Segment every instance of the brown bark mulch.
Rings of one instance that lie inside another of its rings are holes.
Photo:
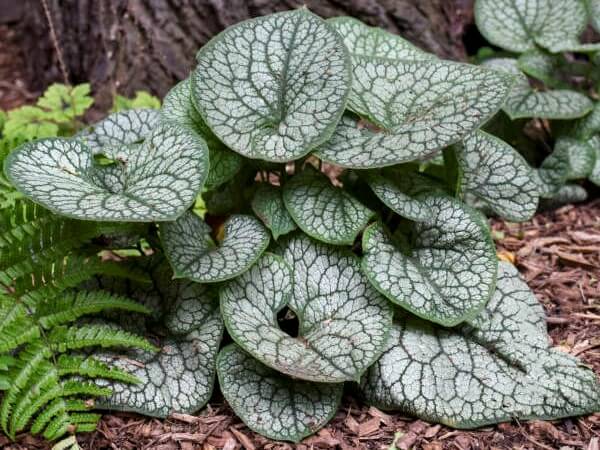
[[[557,421],[538,421],[506,423],[473,431],[460,431],[395,414],[389,414],[360,404],[347,397],[334,420],[317,434],[296,445],[271,441],[248,430],[219,397],[197,417],[181,415],[163,421],[130,414],[108,414],[104,416],[97,431],[80,438],[80,445],[87,450],[208,450],[219,449],[234,450],[245,448],[249,450],[378,449],[418,450],[446,450],[521,449],[600,450],[600,414]],[[536,215],[529,223],[517,224],[493,221],[493,231],[500,257],[515,263],[546,309],[549,332],[554,345],[569,353],[579,357],[600,375],[600,199],[584,205],[565,207]],[[0,447],[7,450],[42,449],[50,448],[39,440],[23,434],[15,444],[0,436]]]

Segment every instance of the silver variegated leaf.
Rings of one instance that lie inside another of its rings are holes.
[[[222,314],[228,331],[236,343],[253,356],[270,367],[296,378],[320,382],[335,383],[358,380],[363,372],[376,360],[386,342],[392,314],[391,304],[372,288],[360,270],[359,262],[350,252],[314,242],[303,234],[288,239],[282,248],[283,258],[268,253],[245,273],[223,287],[220,293]],[[300,326],[297,337],[292,337],[279,328],[275,314],[287,306],[297,315]]]
[[[217,138],[204,121],[193,104],[190,79],[188,78],[175,85],[165,96],[161,110],[161,116],[164,121],[177,123],[192,129],[201,135],[205,140],[209,149],[210,168],[205,184],[207,190],[213,189],[232,179],[239,171],[243,165],[242,157],[231,151]]]
[[[131,142],[138,130],[127,130],[124,125],[144,127],[134,120],[124,121],[122,113],[110,117],[96,127],[93,133],[78,139],[53,138],[27,143],[10,154],[5,161],[5,171],[12,184],[28,198],[59,214],[73,218],[86,220],[144,222],[176,220],[193,202],[208,174],[208,151],[204,140],[195,133],[179,125],[159,125],[146,135],[142,143]]]
[[[595,102],[593,109],[590,113],[574,122],[571,129],[570,129],[568,134],[578,139],[587,140],[600,133],[600,102]]]
[[[97,403],[98,408],[137,412],[147,415],[164,418],[175,412],[192,414],[204,406],[212,394],[215,374],[215,363],[223,331],[217,295],[210,287],[185,280],[171,280],[169,266],[164,262],[153,268],[148,267],[153,276],[154,286],[140,290],[138,286],[132,286],[132,296],[146,304],[168,308],[163,320],[168,335],[160,339],[159,353],[149,353],[141,351],[131,351],[124,354],[102,355],[103,359],[109,360],[118,367],[128,371],[139,379],[140,383],[136,385],[108,382],[113,392],[111,396]],[[152,332],[156,331],[156,326],[147,328]]]
[[[373,173],[367,175],[367,182],[375,195],[388,207],[397,214],[408,219],[415,221],[421,221],[429,219],[433,214],[426,202],[419,195],[439,189],[434,183],[424,176],[414,173],[403,173],[396,171],[390,171],[382,174]]]
[[[520,55],[517,61],[518,68],[523,72],[528,75],[542,81],[546,86],[553,87],[564,84],[557,77],[560,73],[560,56],[548,54],[539,50],[532,50]]]
[[[403,252],[394,242],[380,222],[367,227],[363,235],[363,250],[362,269],[372,284],[388,299],[420,317],[447,326],[454,326],[475,316],[490,298],[493,292],[496,280],[497,260],[494,245],[486,225],[477,212],[455,200],[442,196],[430,196],[422,198],[432,215],[427,220],[416,223],[414,233],[416,237],[410,255]]]
[[[503,104],[507,93],[513,81],[511,77],[480,67],[444,61],[397,61],[380,58],[354,56],[353,61],[353,84],[349,102],[349,109],[376,125],[371,126],[353,115],[347,115],[343,117],[330,140],[317,149],[316,154],[323,159],[341,166],[361,169],[387,166],[429,157],[446,146],[458,141],[493,116]]]
[[[492,69],[511,74],[515,77],[515,81],[506,99],[503,109],[512,119],[536,117],[550,119],[575,119],[586,115],[593,107],[591,100],[584,95],[577,92],[566,89],[539,91],[530,87],[528,79],[517,67],[517,60],[509,58],[496,58],[485,61],[484,65]]]
[[[225,30],[200,49],[197,56],[198,65],[192,76],[194,101],[201,115],[212,130],[228,147],[247,157],[279,162],[300,158],[329,138],[344,109],[351,82],[350,59],[341,36],[320,18],[304,8],[244,21]]]
[[[271,231],[273,237],[277,240],[279,236],[286,234],[297,228],[294,221],[288,212],[283,201],[281,189],[280,187],[264,183],[259,186],[255,193],[251,203],[252,210],[263,222]]]
[[[435,55],[426,52],[418,48],[408,41],[399,36],[377,27],[372,27],[365,24],[359,20],[351,17],[342,16],[329,19],[327,21],[343,38],[345,44],[352,56],[378,57],[399,60],[421,60],[436,59]]]
[[[374,212],[365,206],[345,191],[332,185],[327,177],[311,168],[307,168],[290,179],[283,187],[283,199],[288,212],[299,227],[310,236],[327,243],[339,245],[348,245],[352,244],[360,232],[374,215]]]
[[[161,228],[161,238],[165,253],[172,267],[176,278],[187,278],[200,283],[207,283],[223,281],[237,276],[244,272],[256,261],[268,246],[270,239],[268,231],[255,217],[243,215],[233,215],[224,223],[224,237],[221,243],[216,244],[211,237],[211,228],[195,214],[187,212],[176,221],[164,224]]]
[[[159,123],[160,119],[160,112],[154,109],[131,109],[112,114],[94,125],[86,128],[79,132],[76,137],[88,146],[94,154],[113,148],[123,148],[141,142],[149,136]]]
[[[515,268],[505,262],[499,266],[497,290],[484,311],[469,324],[454,329],[442,328],[412,317],[403,317],[394,328],[388,349],[363,379],[363,392],[369,402],[381,408],[402,410],[432,422],[438,422],[457,428],[469,428],[516,419],[552,419],[594,412],[600,408],[600,387],[595,373],[570,355],[549,347],[542,307],[527,286],[519,277]]]
[[[217,360],[217,370],[221,389],[225,398],[234,411],[250,429],[272,439],[299,442],[305,437],[314,433],[325,425],[335,414],[339,406],[344,384],[327,384],[302,381],[287,377],[264,365],[244,352],[234,343],[222,349]]]
[[[565,184],[556,191],[551,193],[540,202],[540,209],[554,209],[567,204],[578,203],[587,200],[588,194],[585,188],[577,184]]]
[[[589,140],[588,144],[593,148],[595,156],[594,164],[588,177],[590,181],[600,187],[600,135],[596,135]]]
[[[591,24],[597,32],[600,32],[600,0],[587,0],[588,9],[590,17]]]
[[[462,172],[461,178],[463,190],[471,193],[479,198],[498,215],[510,221],[524,221],[530,219],[536,211],[539,199],[538,186],[533,170],[522,156],[513,148],[503,141],[481,130],[468,136],[461,145],[457,145],[456,150],[457,159]]]
[[[595,149],[591,146],[589,142],[574,139],[566,137],[560,137],[555,144],[555,148],[564,146],[567,150],[563,153],[568,157],[569,170],[567,179],[569,180],[580,179],[588,177],[592,171],[595,161]]]
[[[529,0],[525,1],[503,0],[476,0],[475,7],[475,18],[478,29],[489,42],[505,49],[519,53],[535,49],[538,45],[554,52],[558,52],[584,48],[579,42],[578,37],[584,30],[587,24],[588,18],[583,0]]]

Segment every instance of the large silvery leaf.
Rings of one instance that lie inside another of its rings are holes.
[[[508,144],[492,135],[479,131],[468,136],[461,145],[457,145],[457,150],[456,154],[461,171],[462,188],[478,197],[499,216],[512,221],[524,221],[529,219],[536,211],[539,199],[538,188],[533,170],[519,153]]]
[[[252,430],[272,439],[299,442],[305,437],[314,433],[326,424],[335,414],[339,406],[344,384],[325,384],[296,380],[285,376],[262,364],[233,344],[226,347],[220,352],[217,362],[219,381],[223,394],[234,411],[244,422]]]
[[[380,223],[373,224],[363,233],[363,252],[362,269],[374,286],[390,300],[422,318],[447,326],[453,326],[475,316],[490,298],[495,287],[497,264],[495,249],[487,228],[478,213],[455,200],[440,196],[424,197],[424,203],[431,213],[429,220],[415,224],[415,241],[410,255],[405,254],[394,242]]]
[[[594,412],[600,408],[600,386],[594,371],[585,367],[575,358],[549,346],[541,305],[510,264],[500,263],[497,290],[484,311],[468,325],[454,329],[441,328],[413,317],[402,318],[393,330],[389,348],[369,371],[363,382],[363,391],[369,402],[382,408],[406,411],[432,422],[440,422],[456,428],[472,428],[493,423],[530,418],[551,419]]]
[[[295,176],[283,186],[283,200],[288,211],[296,223],[304,232],[313,237],[324,242],[339,245],[350,245],[372,217],[374,213],[342,189],[333,186],[325,175],[309,168]]]
[[[402,173],[395,171],[391,171],[380,174],[375,173],[367,175],[367,181],[374,194],[389,208],[401,216],[414,221],[421,221],[429,219],[433,214],[426,202],[420,195],[429,192],[438,188],[434,183],[424,176],[414,173]]]
[[[256,191],[252,200],[251,205],[254,212],[272,232],[274,239],[278,239],[279,236],[286,234],[297,228],[295,222],[289,214],[283,201],[281,189],[282,188],[264,183]]]
[[[114,393],[108,398],[96,404],[97,408],[137,412],[151,416],[165,418],[175,412],[191,414],[202,408],[209,400],[213,390],[215,371],[215,363],[223,329],[217,306],[210,315],[203,317],[192,331],[182,335],[173,334],[161,340],[159,352],[155,354],[136,352],[123,357],[116,355],[111,358],[111,363],[120,368],[127,370],[142,382],[137,385],[114,383],[109,384]]]
[[[351,17],[337,17],[326,20],[343,38],[344,42],[350,53],[354,56],[379,57],[398,60],[422,60],[435,59],[434,55],[426,52],[414,46],[413,44],[399,36],[377,27],[372,27],[365,24],[359,20]]]
[[[235,176],[242,167],[242,159],[238,154],[231,151],[219,140],[205,123],[193,104],[190,79],[188,78],[175,85],[165,96],[161,110],[162,120],[177,123],[192,129],[203,137],[208,145],[210,156],[210,168],[204,187],[209,190],[221,185]]]
[[[475,4],[475,17],[478,29],[489,42],[511,51],[520,53],[535,49],[537,45],[544,47],[553,52],[565,51],[581,47],[578,38],[585,28],[588,18],[583,0],[529,0],[525,1],[503,0],[477,0]]]
[[[222,313],[228,332],[239,346],[265,364],[281,372],[296,378],[320,382],[335,383],[358,380],[367,367],[378,357],[386,342],[392,314],[391,304],[372,288],[360,270],[358,259],[349,252],[314,242],[303,234],[288,239],[283,248],[283,258],[268,253],[245,273],[227,284],[220,292]],[[298,337],[292,337],[279,328],[276,316],[286,305],[297,315],[299,323]]]
[[[518,69],[517,60],[509,58],[496,58],[485,61],[484,65],[498,71],[513,75],[515,81],[506,99],[503,109],[512,119],[536,117],[550,119],[572,119],[584,116],[594,107],[591,100],[584,95],[577,92],[565,89],[542,91],[536,90],[530,87],[527,77]]]
[[[211,236],[211,228],[195,214],[188,212],[176,221],[164,224],[161,228],[161,237],[165,253],[173,269],[176,278],[188,278],[197,282],[204,283],[223,281],[237,276],[247,270],[260,256],[268,246],[270,238],[267,230],[255,217],[243,215],[235,215],[230,217],[224,225],[224,237],[221,243],[215,243]]]
[[[159,125],[139,144],[116,144],[113,139],[101,148],[96,146],[97,140],[95,135],[85,138],[86,142],[95,142],[91,148],[79,140],[58,138],[40,140],[25,144],[8,156],[5,161],[5,172],[15,187],[32,200],[61,215],[85,220],[143,222],[176,220],[193,202],[205,181],[208,171],[208,151],[204,142],[198,135],[180,126],[174,125]]]
[[[503,104],[507,93],[513,81],[512,77],[480,67],[444,61],[396,61],[379,58],[354,56],[353,61],[353,86],[349,101],[349,109],[376,126],[372,126],[351,114],[343,117],[330,140],[317,149],[316,154],[323,159],[344,167],[361,168],[382,167],[425,158],[459,140],[493,116]]]
[[[351,82],[350,59],[341,37],[319,17],[304,8],[245,21],[228,28],[202,47],[197,56],[198,65],[193,74],[193,92],[195,104],[208,126],[228,147],[247,157],[279,162],[300,158],[327,139],[333,131],[344,109]]]
[[[131,290],[132,297],[144,304],[159,309],[166,308],[161,317],[167,334],[160,338],[158,354],[136,351],[121,354],[103,355],[117,366],[130,372],[141,381],[139,385],[134,385],[111,382],[112,395],[98,404],[99,408],[139,412],[143,414],[158,417],[166,417],[175,412],[184,413],[193,413],[204,406],[212,394],[215,374],[215,364],[223,330],[217,295],[210,287],[185,280],[172,280],[168,264],[164,260],[157,265],[150,262],[148,269],[153,277],[153,284],[147,287],[118,285],[112,287],[118,291],[124,289]],[[158,328],[154,322],[146,327],[153,336]],[[127,317],[127,323],[131,323],[131,317]]]

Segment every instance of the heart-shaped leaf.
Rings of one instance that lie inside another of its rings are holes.
[[[162,120],[175,122],[192,129],[201,135],[205,140],[208,146],[210,155],[210,167],[207,179],[204,187],[209,190],[221,185],[230,180],[238,173],[242,166],[243,160],[238,154],[231,151],[219,140],[205,123],[193,104],[190,79],[187,78],[173,87],[164,98],[161,113]]]
[[[426,52],[414,46],[413,44],[399,36],[386,31],[377,27],[371,27],[352,17],[343,16],[329,19],[326,21],[343,37],[344,43],[353,57],[354,56],[378,57],[399,60],[422,60],[435,59],[435,55]]]
[[[59,214],[73,218],[87,220],[143,222],[175,220],[191,205],[203,184],[208,172],[208,151],[202,138],[186,128],[174,124],[157,126],[147,135],[142,144],[132,143],[139,130],[144,128],[140,123],[125,119],[139,116],[117,114],[114,119],[108,118],[91,133],[81,138],[87,145],[80,140],[58,138],[41,140],[24,144],[5,159],[5,171],[12,184],[28,198]],[[125,128],[127,126],[139,127],[134,130]]]
[[[159,353],[131,352],[124,355],[105,355],[104,359],[110,359],[116,366],[127,370],[142,382],[137,385],[110,382],[113,395],[98,404],[98,408],[138,412],[147,415],[164,418],[175,412],[192,414],[204,406],[212,394],[215,374],[215,364],[223,330],[216,293],[208,287],[185,280],[172,280],[168,264],[164,261],[150,269],[153,275],[154,285],[140,290],[136,285],[132,290],[135,298],[159,308],[166,305],[166,314],[163,318],[168,335],[160,339],[160,349]],[[154,323],[147,329],[154,334],[157,328]]]
[[[499,216],[512,221],[524,221],[529,219],[536,211],[539,199],[538,188],[533,170],[519,153],[508,144],[492,135],[479,131],[468,136],[461,145],[457,145],[457,159],[462,172],[462,188],[478,197]]]
[[[314,242],[303,234],[291,238],[282,246],[283,259],[267,253],[248,271],[225,286],[220,293],[222,314],[229,333],[238,345],[265,364],[281,372],[300,379],[331,383],[356,380],[378,356],[386,341],[392,314],[391,304],[372,288],[360,270],[359,262],[350,252]],[[298,337],[292,337],[279,328],[276,316],[286,305],[296,314],[299,322]]]
[[[486,225],[477,212],[455,200],[442,196],[429,196],[422,199],[432,214],[427,221],[416,223],[414,231],[415,241],[410,255],[403,253],[394,243],[380,223],[376,223],[368,227],[363,234],[363,252],[362,269],[374,286],[390,300],[422,318],[447,326],[453,326],[475,316],[492,295],[496,279],[497,261],[494,245]]]
[[[353,243],[357,236],[373,216],[374,212],[367,208],[345,191],[332,185],[325,175],[308,168],[295,176],[284,185],[283,192],[283,199],[288,212],[299,227],[310,236],[324,242],[339,245],[349,245]]]
[[[255,360],[234,344],[224,347],[217,358],[217,370],[219,381],[223,394],[234,411],[250,429],[272,439],[299,442],[305,437],[314,433],[325,425],[335,414],[339,406],[344,384],[327,384],[302,381],[284,376]]]
[[[370,403],[384,409],[396,409],[409,412],[428,421],[442,423],[457,428],[473,428],[493,423],[534,418],[552,419],[594,412],[600,408],[600,386],[594,372],[566,353],[549,347],[542,307],[513,267],[506,263],[500,263],[497,290],[484,311],[469,324],[455,329],[442,328],[412,317],[403,317],[394,328],[388,349],[381,358],[369,371],[363,382],[363,392]]]
[[[595,150],[589,143],[580,141],[569,137],[560,137],[556,142],[553,152],[544,160],[538,170],[538,174],[542,183],[542,196],[549,198],[554,197],[560,188],[569,180],[583,178],[587,177],[593,170],[595,162]]]
[[[247,157],[279,162],[300,158],[329,138],[343,112],[351,83],[350,60],[341,36],[320,18],[304,8],[245,21],[228,28],[202,47],[197,56],[198,65],[193,74],[193,92],[195,103],[200,113],[212,130],[228,147]]]
[[[205,283],[223,281],[237,276],[246,271],[260,256],[268,246],[270,239],[268,231],[255,217],[243,215],[235,215],[230,217],[224,225],[224,238],[218,246],[211,237],[211,228],[197,216],[191,212],[187,212],[176,221],[164,224],[161,228],[161,237],[165,253],[177,278],[188,278],[196,282]]]
[[[509,58],[495,58],[486,61],[484,65],[498,71],[511,74],[515,78],[515,82],[506,99],[503,109],[512,119],[536,117],[550,119],[572,119],[582,117],[592,110],[593,104],[585,95],[566,89],[542,91],[532,89],[526,76],[518,69],[517,60]]]
[[[559,52],[581,47],[578,38],[587,25],[588,18],[585,6],[582,0],[532,0],[521,2],[510,0],[477,0],[475,4],[475,18],[478,29],[489,42],[505,49],[519,53],[535,49],[537,45],[544,47],[553,52]]]
[[[388,171],[383,174],[378,174],[374,173],[367,176],[367,181],[374,194],[389,208],[401,216],[414,221],[421,221],[429,219],[433,214],[424,200],[419,195],[439,189],[434,183],[424,176],[414,173],[404,173],[396,171]]]
[[[262,183],[254,194],[251,205],[253,211],[271,231],[275,239],[296,229],[296,224],[288,212],[283,201],[281,188],[266,183]]]
[[[445,147],[460,140],[495,114],[501,106],[513,81],[511,77],[480,67],[443,61],[397,61],[380,58],[354,56],[353,61],[353,83],[349,103],[350,109],[376,126],[372,126],[354,116],[346,115],[340,122],[331,139],[320,147],[315,153],[321,158],[344,167],[363,168],[382,167],[420,159],[424,159]]]
[[[121,148],[144,141],[158,125],[160,120],[160,114],[157,110],[151,109],[132,109],[112,114],[90,127],[86,128],[77,134],[76,137],[87,145],[94,154],[104,151],[111,148]]]

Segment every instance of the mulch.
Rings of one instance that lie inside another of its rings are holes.
[[[317,434],[296,445],[268,440],[248,430],[217,394],[210,405],[197,416],[179,415],[162,421],[133,414],[108,414],[103,417],[97,431],[80,437],[81,448],[88,450],[180,450],[295,449],[300,450],[323,449],[389,449],[393,443],[398,450],[474,450],[493,449],[600,450],[600,413],[585,417],[553,421],[536,421],[507,423],[471,431],[459,431],[396,414],[388,414],[361,404],[348,396],[332,422]],[[493,220],[492,225],[499,256],[514,263],[544,306],[548,317],[549,334],[554,345],[580,358],[600,375],[600,199],[583,205],[569,205],[553,211],[538,214],[530,222],[516,224]],[[38,449],[51,448],[41,441],[28,435],[22,435],[12,444],[0,436],[0,447],[7,450]]]

